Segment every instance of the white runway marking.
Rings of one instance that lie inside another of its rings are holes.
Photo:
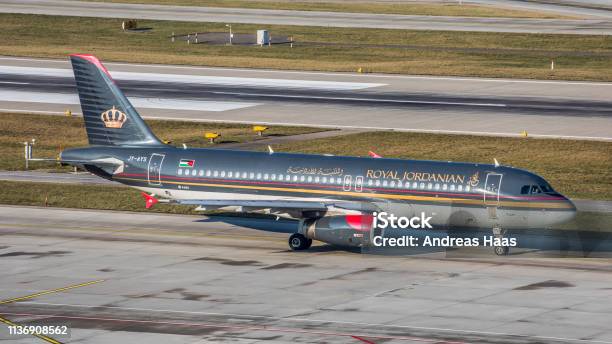
[[[205,101],[156,98],[129,97],[130,102],[137,108],[148,108],[174,110],[209,111],[215,112],[233,110],[260,105],[258,103],[238,102]],[[0,90],[0,101],[19,102],[27,102],[57,104],[80,104],[79,97],[75,94],[53,93],[46,93],[22,91],[10,90]]]
[[[285,88],[330,90],[356,90],[374,87],[384,86],[387,84],[375,83],[364,83],[346,82],[284,79],[252,78],[211,76],[190,75],[130,72],[111,71],[112,77],[117,80],[121,80],[161,82],[191,83],[213,85],[226,85],[260,87]],[[58,77],[66,77],[73,78],[73,73],[71,69],[6,66],[0,66],[0,73],[37,76]]]
[[[333,100],[365,101],[370,102],[395,103],[418,104],[441,105],[477,106],[482,107],[507,107],[507,104],[484,103],[464,102],[454,102],[432,101],[407,100],[391,99],[363,98],[365,97],[332,97],[318,96],[304,95],[306,96],[298,95],[268,94],[251,93],[241,92],[213,92],[214,94],[229,95],[255,96],[262,97],[284,98],[293,99],[310,99]]]
[[[4,81],[0,81],[0,84],[8,84],[21,85],[25,85],[30,83],[22,82],[16,82]]]

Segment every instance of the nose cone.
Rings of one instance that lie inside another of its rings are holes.
[[[574,219],[576,216],[577,209],[575,205],[571,200],[566,197],[564,197],[564,203],[566,207],[563,211],[559,212],[558,217],[558,223],[565,223],[570,221]]]

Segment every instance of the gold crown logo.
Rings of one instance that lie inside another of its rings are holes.
[[[113,105],[112,109],[106,111],[101,114],[101,118],[106,128],[121,128],[127,119],[126,114],[117,109]]]

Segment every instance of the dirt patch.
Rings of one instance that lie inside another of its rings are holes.
[[[304,268],[313,266],[311,264],[291,263],[281,263],[279,264],[273,265],[262,268],[260,269],[263,270],[268,270],[287,269]]]
[[[34,252],[14,251],[16,252],[11,252],[3,254],[0,254],[0,258],[3,257],[12,257],[25,256],[29,256],[33,259],[43,258],[48,257],[58,257],[63,256],[67,254],[72,253],[71,251],[56,251],[38,252]]]
[[[520,287],[514,288],[514,290],[534,290],[546,288],[561,288],[574,287],[574,285],[570,283],[561,281],[551,280],[547,280],[549,281],[545,281],[531,284]]]
[[[194,261],[207,261],[218,262],[224,265],[237,266],[263,266],[264,264],[258,261],[252,260],[234,260],[221,258],[207,257],[204,257],[200,258],[194,259]]]

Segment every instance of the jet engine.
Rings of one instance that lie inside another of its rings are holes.
[[[317,240],[335,245],[346,246],[360,247],[369,243],[372,228],[373,218],[371,214],[353,214],[349,215],[327,216],[316,219],[305,220],[301,231],[307,238]]]

